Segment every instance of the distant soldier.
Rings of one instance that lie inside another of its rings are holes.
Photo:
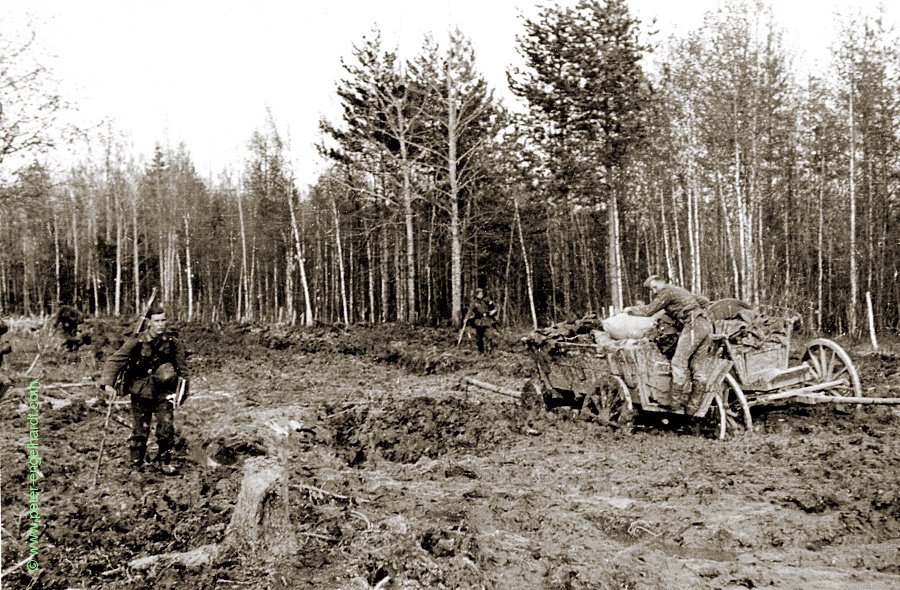
[[[77,308],[71,305],[65,304],[60,306],[53,324],[53,328],[59,326],[66,339],[65,344],[68,350],[76,350],[80,344],[80,339],[78,335],[78,329],[84,318],[83,313]]]
[[[494,326],[496,322],[496,317],[497,310],[491,299],[486,297],[483,288],[477,288],[475,292],[475,297],[471,302],[466,315],[466,321],[471,320],[476,332],[476,340],[479,353],[485,353],[485,334],[490,331],[488,345],[490,345],[490,340],[495,340],[499,338],[499,334]]]
[[[12,346],[8,343],[0,342],[0,368],[2,368],[4,357],[12,352]],[[0,398],[1,398],[10,385],[12,380],[8,379],[5,374],[0,374]],[[8,326],[4,320],[0,319],[0,339],[8,330]]]
[[[704,310],[709,301],[706,297],[694,294],[683,288],[668,283],[656,275],[652,275],[644,282],[644,286],[650,288],[654,298],[648,305],[629,307],[624,310],[628,314],[638,316],[650,316],[663,309],[675,322],[680,333],[671,362],[672,388],[676,393],[690,393],[686,390],[691,384],[689,364],[694,354],[707,340],[714,330]],[[685,404],[689,400],[682,400]]]
[[[136,337],[129,336],[121,347],[109,356],[104,365],[101,380],[110,396],[116,395],[115,385],[118,377],[122,375],[122,394],[130,394],[133,427],[129,442],[130,460],[133,468],[140,469],[144,462],[150,430],[152,416],[157,415],[156,438],[159,450],[156,458],[162,472],[173,474],[176,470],[170,465],[172,448],[175,440],[174,421],[174,406],[170,398],[176,391],[180,378],[185,380],[185,392],[188,386],[189,371],[182,346],[172,337],[166,335],[166,315],[160,304],[153,304],[148,311],[148,327]]]

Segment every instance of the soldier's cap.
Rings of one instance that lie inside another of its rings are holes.
[[[652,282],[656,280],[662,280],[660,276],[657,274],[655,274],[650,276],[644,281],[643,286],[646,287],[650,287]]]
[[[162,306],[158,301],[154,301],[150,306],[147,312],[147,318],[154,315],[164,314],[166,312]]]

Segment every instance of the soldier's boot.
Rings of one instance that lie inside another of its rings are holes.
[[[171,475],[176,474],[177,470],[171,463],[171,444],[161,443],[159,449],[156,459],[159,468],[164,474]]]
[[[130,441],[129,447],[130,459],[130,465],[133,469],[138,470],[143,466],[146,449],[146,440],[141,440],[139,439]]]
[[[692,416],[696,414],[699,409],[700,404],[705,396],[706,391],[704,387],[700,386],[693,388],[691,387],[692,383],[690,381],[686,386],[685,394],[684,410],[685,414]]]

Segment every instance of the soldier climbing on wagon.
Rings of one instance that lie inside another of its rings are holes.
[[[673,405],[680,403],[685,406],[685,410],[689,413],[695,408],[690,408],[691,379],[690,364],[696,352],[707,343],[713,332],[713,327],[704,310],[709,301],[706,297],[691,292],[683,288],[666,282],[657,275],[651,275],[644,283],[644,287],[649,287],[653,295],[653,300],[646,305],[628,307],[624,311],[630,315],[641,316],[651,316],[663,309],[675,322],[680,334],[671,361],[672,386],[673,394],[682,396],[680,400],[675,397]]]

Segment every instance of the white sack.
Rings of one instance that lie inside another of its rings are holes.
[[[649,317],[633,316],[625,313],[621,313],[606,319],[602,320],[604,331],[612,338],[617,340],[628,339],[638,339],[644,337],[649,330],[653,327],[656,321],[656,316]]]

